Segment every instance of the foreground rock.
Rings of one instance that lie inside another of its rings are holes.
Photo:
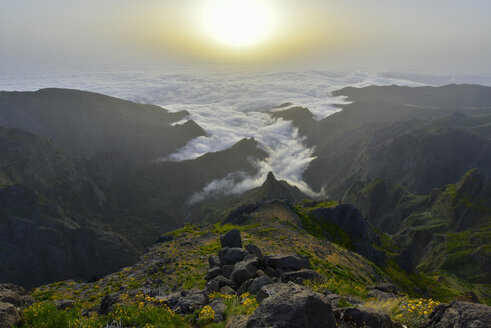
[[[227,247],[234,248],[242,248],[242,243],[240,233],[241,232],[237,229],[233,229],[222,236],[220,237],[221,247],[223,248]]]
[[[242,326],[246,328],[260,328],[264,327],[285,328],[296,328],[300,327],[319,328],[335,328],[336,326],[334,315],[329,301],[321,294],[316,293],[305,287],[289,282],[291,283],[277,283],[260,288],[264,295],[269,295],[262,300],[260,305]]]
[[[12,327],[19,322],[20,318],[20,314],[16,307],[13,305],[9,303],[2,303],[4,302],[0,303],[0,328],[8,328]]]
[[[430,314],[429,321],[424,327],[429,328],[487,328],[491,327],[491,307],[483,304],[478,304],[456,301],[449,304],[442,304],[436,307],[434,311]]]
[[[166,304],[175,312],[181,314],[188,314],[192,313],[207,304],[207,299],[203,292],[198,289],[190,289],[192,290],[178,292],[170,294],[166,297]]]
[[[19,286],[12,284],[0,284],[0,328],[9,328],[19,323],[21,316],[23,310],[28,307],[34,303],[34,299],[29,295],[25,289]]]

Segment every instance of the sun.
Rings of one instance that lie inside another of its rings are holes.
[[[216,41],[223,45],[238,48],[250,47],[261,43],[270,38],[273,33],[276,16],[274,11],[266,0],[212,0],[205,8],[203,14],[203,21],[205,32]]]

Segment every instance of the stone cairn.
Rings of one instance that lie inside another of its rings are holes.
[[[243,248],[239,229],[235,229],[228,232],[220,237],[221,247],[218,256],[209,256],[209,262],[210,268],[205,277],[207,281],[204,292],[207,295],[214,292],[219,292],[223,294],[235,294],[240,295],[246,292],[257,294],[261,289],[261,287],[278,282],[291,282],[300,283],[308,279],[313,280],[323,278],[316,271],[310,270],[310,263],[308,258],[298,255],[268,255],[264,256],[261,250],[255,244],[248,244]]]

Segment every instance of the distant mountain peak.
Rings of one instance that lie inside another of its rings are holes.
[[[275,177],[274,173],[271,171],[269,171],[269,172],[266,179],[265,183],[269,181],[277,181],[277,179]]]

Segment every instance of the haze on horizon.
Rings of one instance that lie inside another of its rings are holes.
[[[126,65],[130,64],[169,67],[177,66],[238,65],[293,67],[302,67],[337,70],[400,70],[436,73],[491,74],[491,2],[486,0],[395,1],[391,0],[368,1],[314,0],[142,0],[138,1],[124,0],[89,1],[34,0],[14,1],[0,0],[0,69],[8,67],[53,65],[58,67]],[[222,9],[232,3],[235,8]]]

